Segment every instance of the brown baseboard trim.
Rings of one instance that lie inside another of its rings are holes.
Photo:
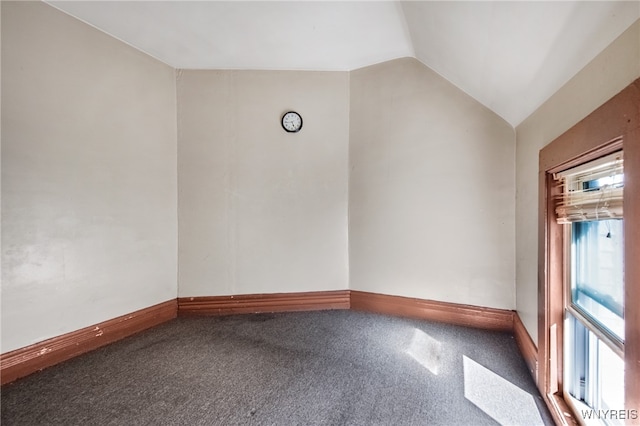
[[[177,304],[175,299],[91,326],[59,336],[22,348],[0,355],[0,379],[2,386],[17,379],[108,344],[167,321],[177,316]]]
[[[349,309],[435,321],[478,328],[513,332],[521,352],[534,378],[537,371],[537,350],[520,319],[513,311],[365,292],[345,290],[315,292],[196,297],[185,297],[172,300],[38,343],[0,355],[0,378],[3,385],[19,378],[121,339],[174,318],[178,315],[221,315],[342,309]]]
[[[435,301],[397,296],[393,296],[359,291],[351,291],[351,309],[427,320],[485,329],[507,331],[513,331],[513,311]]]
[[[534,380],[537,384],[538,370],[538,358],[537,356],[538,350],[516,311],[514,314],[514,327],[513,331],[515,340],[521,353]]]
[[[337,291],[329,291],[294,293],[262,294],[257,294],[226,296],[189,297],[178,298],[178,315],[222,315],[256,313],[275,312],[304,311],[338,309],[350,309],[350,297],[349,290],[339,290]]]

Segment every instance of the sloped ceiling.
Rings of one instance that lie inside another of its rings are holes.
[[[415,57],[515,126],[522,121],[635,21],[640,17],[640,1],[523,2],[479,1],[466,2],[398,1],[255,1],[48,1],[51,5],[131,45],[176,68],[189,69],[314,70],[347,71],[401,57]]]

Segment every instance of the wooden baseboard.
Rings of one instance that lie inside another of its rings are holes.
[[[300,311],[339,309],[350,309],[350,297],[349,290],[339,290],[337,291],[328,291],[297,293],[257,294],[226,296],[192,297],[178,298],[178,315],[224,315],[254,313]]]
[[[434,301],[421,299],[387,295],[357,291],[351,291],[351,309],[428,320],[492,330],[513,331],[513,311]]]
[[[538,350],[535,344],[526,329],[519,316],[516,311],[514,314],[514,337],[521,353],[534,380],[537,384],[538,376],[538,355],[537,357]]]
[[[315,292],[199,297],[185,297],[172,300],[60,336],[0,355],[0,377],[3,384],[74,357],[172,319],[179,315],[223,315],[274,312],[286,312],[337,309],[349,309],[442,322],[491,330],[512,331],[522,354],[534,378],[537,373],[537,349],[517,314],[512,311],[364,292],[345,290]]]
[[[3,385],[22,377],[121,339],[169,320],[175,318],[177,314],[177,304],[175,299],[156,305],[85,328],[59,336],[22,348],[0,355],[0,378]]]

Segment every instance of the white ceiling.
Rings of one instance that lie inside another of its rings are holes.
[[[329,70],[347,71],[401,57],[415,57],[515,126],[521,122],[635,21],[640,17],[640,1],[558,1],[554,2],[450,1],[338,1],[47,1],[53,6],[131,45],[176,68],[189,69]]]

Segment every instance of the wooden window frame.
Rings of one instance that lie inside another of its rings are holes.
[[[553,173],[584,163],[620,149],[624,151],[625,182],[624,201],[625,316],[625,406],[619,409],[636,410],[640,416],[640,323],[640,210],[640,79],[638,79],[540,151],[539,165],[538,264],[538,351],[539,369],[536,380],[539,388],[557,424],[577,424],[578,420],[563,398],[562,350],[563,346],[564,283],[564,234],[562,226],[556,223],[553,197],[557,188],[553,180]]]

